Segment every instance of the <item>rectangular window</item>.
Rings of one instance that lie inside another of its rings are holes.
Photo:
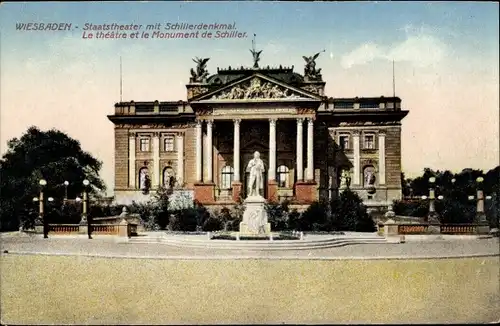
[[[167,152],[173,152],[175,149],[174,145],[175,137],[173,136],[166,136],[164,139],[163,144],[164,142],[164,151]]]
[[[349,135],[340,135],[339,138],[339,145],[341,150],[349,149]]]
[[[375,146],[374,135],[370,134],[368,134],[364,136],[364,148],[367,149],[375,149]]]
[[[150,139],[148,138],[140,138],[140,151],[145,152],[150,151]]]

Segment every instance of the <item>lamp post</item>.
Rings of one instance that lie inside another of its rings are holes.
[[[64,181],[65,190],[64,199],[64,203],[66,203],[68,199],[68,192],[67,190],[69,183],[68,181]]]
[[[83,192],[83,203],[82,218],[80,224],[87,224],[87,211],[88,191],[87,187],[88,187],[90,183],[87,179],[83,180],[84,189]]]
[[[435,177],[430,177],[428,181],[429,181],[429,212],[427,218],[427,222],[432,225],[440,224],[439,220],[439,216],[435,209],[435,181]]]
[[[44,207],[44,188],[47,184],[47,182],[44,178],[39,180],[40,191],[39,195],[38,200],[35,200],[36,196],[33,200],[36,202],[37,201],[39,202],[39,215],[35,222],[35,229],[36,231],[38,226],[38,230],[43,224],[43,228],[44,238],[47,238],[45,228]]]
[[[46,215],[44,215],[43,224],[43,226],[44,238],[48,238],[49,228],[49,223],[48,219]],[[48,197],[47,200],[48,201],[49,213],[50,214],[52,207],[51,205],[54,200],[54,198],[52,197]]]
[[[476,215],[475,222],[482,225],[487,224],[488,224],[484,210],[484,198],[483,187],[482,189],[484,179],[481,176],[476,179],[477,187],[477,202]]]
[[[80,222],[81,230],[84,231],[86,225],[86,229],[88,236],[89,239],[92,239],[91,235],[92,231],[92,227],[91,222],[87,215],[88,203],[88,188],[90,184],[89,180],[85,179],[83,182],[84,189],[83,190],[83,203],[82,218]]]

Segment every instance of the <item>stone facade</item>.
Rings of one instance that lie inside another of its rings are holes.
[[[346,187],[340,178],[343,170],[350,171],[351,181],[350,188],[358,192],[368,205],[387,205],[388,201],[401,198],[401,121],[409,111],[401,111],[401,99],[393,97],[336,99],[324,96],[324,81],[309,82],[290,68],[242,69],[221,70],[199,83],[187,85],[189,101],[169,102],[125,102],[115,104],[115,114],[107,117],[115,124],[115,200],[120,203],[147,200],[158,187],[185,189],[193,190],[193,197],[205,205],[232,204],[246,195],[247,164],[255,151],[259,151],[266,167],[264,194],[269,201],[288,200],[295,204],[307,205],[314,201],[334,197]]]

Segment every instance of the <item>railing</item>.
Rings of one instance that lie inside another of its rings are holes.
[[[110,235],[125,236],[120,234],[120,228],[125,228],[126,226],[127,237],[136,236],[138,233],[138,224],[128,223],[127,225],[111,224],[91,224],[90,229],[91,233],[97,235]],[[78,224],[49,224],[49,233],[56,234],[69,234],[88,233],[88,228],[82,229],[81,230],[81,226]],[[122,229],[123,233],[126,229]]]
[[[119,230],[119,225],[113,224],[99,224],[95,225],[92,225],[92,233],[99,234],[118,234]]]
[[[398,234],[423,234],[427,232],[428,230],[428,225],[404,224],[399,224],[398,227]]]
[[[71,224],[49,224],[49,232],[57,233],[61,234],[78,233],[79,231],[79,225]]]
[[[456,224],[452,225],[448,224],[450,225],[441,225],[440,228],[440,232],[443,234],[475,234],[477,230],[477,225],[471,224]]]

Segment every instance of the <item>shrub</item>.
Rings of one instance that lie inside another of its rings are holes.
[[[202,230],[207,232],[212,231],[218,231],[223,229],[223,225],[219,219],[211,216],[204,222]]]
[[[321,231],[330,229],[330,224],[328,214],[328,208],[326,203],[322,202],[313,202],[301,215],[298,222],[298,230],[303,231]]]
[[[170,229],[174,231],[196,231],[199,219],[198,216],[198,209],[194,208],[187,208],[183,209],[173,212],[170,215],[168,224]]]
[[[366,207],[364,206],[361,198],[356,193],[349,190],[346,190],[341,193],[340,197],[331,203],[332,215],[332,224],[337,230],[342,231],[372,232],[376,230],[375,224],[372,218],[368,215]]]
[[[454,199],[446,198],[442,200],[436,201],[436,211],[439,215],[440,223],[473,223],[476,213],[476,206],[475,202],[461,202]]]
[[[288,222],[287,229],[290,230],[298,230],[300,229],[300,225],[301,215],[298,211],[297,209],[293,209],[289,212],[288,217]]]
[[[222,229],[225,231],[238,231],[239,229],[239,222],[240,224],[242,217],[242,213],[241,216],[240,216],[238,208],[233,208],[231,211],[228,207],[223,207],[218,215],[220,221],[221,221],[222,225]]]
[[[424,217],[428,215],[429,207],[429,202],[426,200],[411,201],[401,200],[395,200],[393,203],[393,210],[396,215],[406,216],[419,217]]]
[[[289,226],[288,224],[289,220],[289,211],[288,204],[289,203],[285,202],[281,204],[273,203],[266,204],[265,208],[268,215],[268,220],[271,225],[272,230],[280,231],[287,230]]]

